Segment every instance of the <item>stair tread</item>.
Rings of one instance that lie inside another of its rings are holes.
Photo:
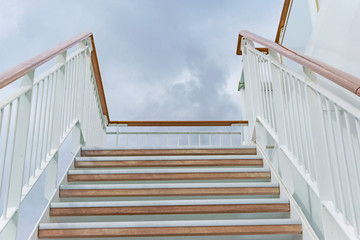
[[[145,160],[149,161],[164,160],[175,160],[173,161],[180,160],[223,160],[221,159],[228,160],[235,160],[240,159],[238,160],[247,159],[261,159],[263,158],[259,155],[215,155],[217,156],[211,155],[204,155],[200,156],[117,156],[111,157],[103,156],[105,157],[100,156],[90,157],[76,157],[76,161],[130,161],[128,160],[135,161],[140,161]]]
[[[233,219],[229,220],[197,220],[175,221],[145,221],[123,222],[92,222],[58,223],[43,223],[39,224],[39,229],[62,229],[66,228],[68,229],[91,228],[126,228],[159,227],[183,227],[206,226],[239,226],[262,225],[276,225],[301,224],[300,220],[290,219]]]
[[[163,146],[153,146],[155,147],[150,146],[146,147],[142,146],[136,147],[90,147],[82,147],[82,150],[144,150],[159,149],[163,150],[174,149],[222,149],[256,149],[256,145],[248,145],[228,146],[211,146],[203,145],[200,147],[193,147],[185,145],[183,146],[180,145],[175,147]]]
[[[255,172],[270,172],[270,170],[266,168],[175,168],[153,169],[142,169],[138,168],[136,169],[110,169],[102,170],[104,169],[80,170],[69,170],[67,174],[122,174],[153,173],[229,173],[234,172],[245,173],[250,172],[248,173]]]
[[[181,148],[151,148],[143,149],[145,148],[133,149],[129,148],[123,149],[106,148],[92,149],[90,150],[86,149],[82,149],[81,156],[156,156],[160,155],[179,156],[186,155],[190,156],[197,155],[256,155],[257,151],[255,147],[247,147],[243,146],[241,147],[217,148],[210,147],[204,148],[191,148],[187,147]]]
[[[170,200],[138,201],[112,201],[90,202],[57,202],[51,203],[50,208],[65,208],[88,207],[105,207],[128,206],[175,206],[198,205],[223,205],[246,204],[286,204],[290,202],[285,199],[275,199],[268,198],[264,199],[219,199],[189,200]]]
[[[153,183],[148,184],[144,183],[138,184],[84,184],[64,185],[60,185],[60,189],[66,190],[77,189],[141,189],[148,188],[146,189],[157,188],[235,188],[240,187],[238,188],[255,187],[278,187],[279,184],[271,182],[262,182],[232,183],[221,183],[215,182],[217,183],[167,183],[151,184]]]

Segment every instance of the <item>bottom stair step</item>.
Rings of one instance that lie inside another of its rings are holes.
[[[272,219],[266,220],[213,220],[191,221],[160,221],[138,222],[104,222],[82,223],[44,223],[39,225],[38,236],[40,239],[45,238],[76,238],[119,237],[152,237],[175,236],[201,236],[224,235],[261,235],[284,234],[302,234],[302,227],[298,221],[286,219],[284,220]]]

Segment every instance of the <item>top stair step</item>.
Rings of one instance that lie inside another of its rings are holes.
[[[89,157],[94,156],[159,156],[163,155],[170,156],[183,156],[190,155],[194,156],[199,155],[256,155],[257,153],[256,148],[251,146],[245,146],[243,147],[237,147],[209,148],[176,148],[170,149],[166,148],[160,149],[162,148],[152,149],[112,149],[108,148],[90,149],[82,149],[81,156],[85,157],[85,156]]]

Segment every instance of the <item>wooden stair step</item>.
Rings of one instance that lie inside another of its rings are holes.
[[[248,168],[244,169],[238,168],[188,168],[172,169],[126,169],[92,170],[69,170],[67,178],[69,182],[82,181],[133,181],[156,180],[203,180],[226,179],[257,179],[270,180],[271,174],[269,170],[265,169]]]
[[[104,202],[65,202],[51,203],[50,210],[50,216],[89,216],[112,215],[140,215],[163,214],[198,214],[231,213],[259,213],[290,212],[290,205],[287,200],[271,199],[216,199],[214,200],[180,200],[136,201],[126,201]]]
[[[174,236],[201,236],[224,235],[251,235],[294,234],[302,234],[302,225],[297,221],[286,219],[249,220],[248,220],[213,220],[191,221],[160,221],[138,222],[102,222],[80,223],[44,223],[39,225],[38,235],[40,239],[45,238],[75,238],[80,237],[85,238],[108,237],[151,237]]]
[[[81,156],[160,156],[165,155],[169,156],[190,155],[194,156],[199,155],[256,155],[257,153],[256,148],[252,147],[240,147],[236,148],[195,148],[189,149],[185,148],[167,149],[85,149],[81,150]]]
[[[60,197],[139,197],[162,196],[202,196],[225,195],[279,195],[280,191],[279,186],[273,183],[252,183],[188,183],[177,183],[155,184],[106,184],[72,185],[64,185],[60,186]]]
[[[159,156],[135,157],[77,157],[75,160],[75,168],[105,168],[128,167],[182,167],[201,166],[205,167],[216,166],[248,166],[259,167],[263,166],[263,161],[261,157],[257,156],[246,155],[242,156],[235,155],[219,156],[203,156],[167,156],[163,157]]]

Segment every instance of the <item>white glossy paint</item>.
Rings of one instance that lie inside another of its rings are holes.
[[[299,72],[297,67],[293,69],[281,63],[277,53],[270,51],[270,55],[265,55],[255,49],[251,40],[243,39],[242,45],[245,79],[245,92],[248,111],[249,125],[248,136],[256,129],[256,142],[263,142],[265,149],[267,145],[275,145],[279,168],[283,181],[292,193],[320,238],[335,239],[331,230],[339,227],[350,240],[359,237],[360,221],[360,164],[356,156],[360,155],[360,101],[359,97],[326,79],[322,78],[305,68]],[[341,218],[327,219],[334,216],[321,209],[324,202],[331,202],[331,208],[326,211],[340,212]],[[252,124],[254,122],[260,125]]]

